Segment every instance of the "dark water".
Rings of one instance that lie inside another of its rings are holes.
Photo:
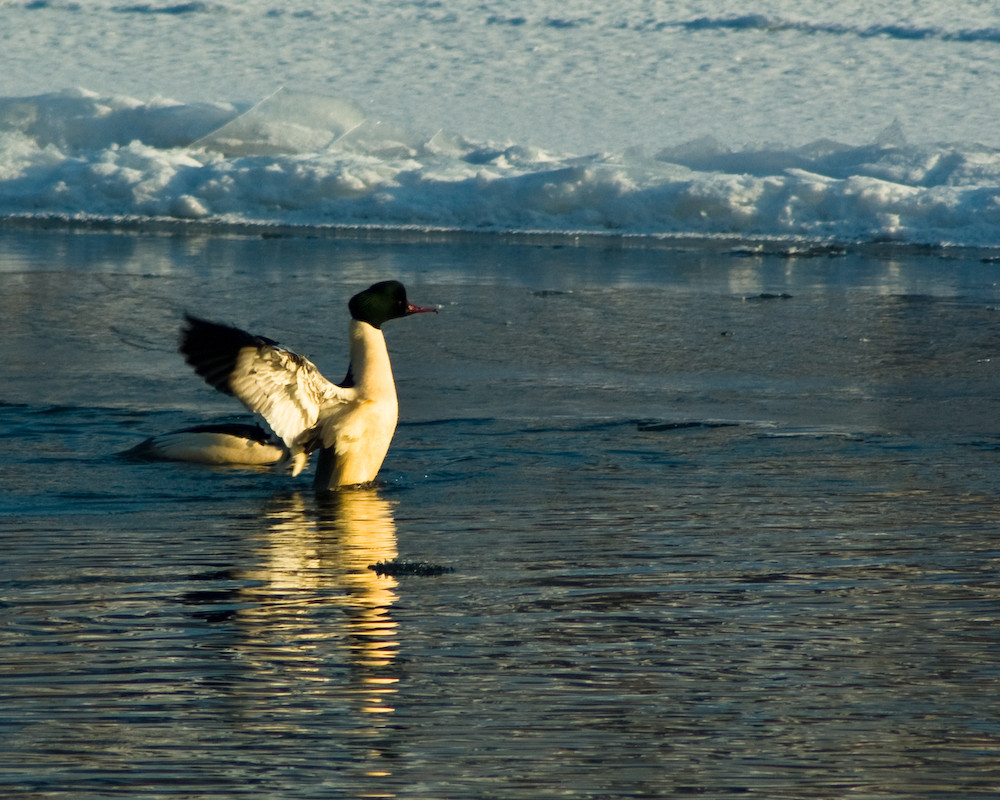
[[[974,259],[842,257],[803,259],[680,251],[536,246],[469,241],[411,244],[323,240],[7,232],[0,234],[0,297],[5,362],[0,409],[0,796],[90,798],[527,798],[568,797],[955,798],[1000,795],[1000,401],[1000,266]],[[306,352],[334,379],[345,371],[345,300],[353,291],[385,276],[404,279],[415,302],[440,304],[441,313],[387,324],[403,419],[377,488],[315,497],[307,476],[132,462],[114,456],[148,435],[209,418],[238,417],[238,407],[191,375],[173,348],[182,309],[237,323]],[[397,557],[454,568],[441,576],[378,577],[367,565]]]

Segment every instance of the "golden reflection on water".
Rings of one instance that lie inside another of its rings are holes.
[[[398,651],[397,624],[390,616],[398,585],[394,577],[378,576],[368,565],[397,557],[396,529],[391,505],[374,489],[353,489],[320,500],[295,494],[275,498],[266,510],[266,527],[259,541],[258,566],[240,574],[250,585],[243,589],[237,618],[241,631],[241,657],[252,665],[255,681],[263,681],[264,703],[283,710],[263,723],[272,731],[300,732],[315,726],[310,717],[329,707],[332,698],[347,704],[355,724],[353,733],[372,734],[394,710],[393,698],[399,678],[396,669]],[[379,752],[367,751],[365,774],[373,778],[388,774]]]

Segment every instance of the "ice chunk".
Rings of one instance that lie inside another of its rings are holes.
[[[363,113],[351,103],[338,99],[291,91],[282,88],[260,102],[247,111],[194,143],[229,156],[294,154],[321,151],[362,123],[365,118]]]

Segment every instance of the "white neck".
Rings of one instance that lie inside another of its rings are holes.
[[[383,334],[380,330],[365,322],[352,319],[349,330],[351,371],[358,394],[367,399],[386,399],[390,397],[395,400],[395,388],[388,354]]]

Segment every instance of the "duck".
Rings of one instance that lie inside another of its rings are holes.
[[[347,304],[352,318],[348,327],[349,365],[345,378],[336,384],[324,377],[312,361],[269,338],[186,313],[178,350],[196,373],[218,391],[236,398],[263,424],[203,424],[148,439],[132,451],[134,455],[152,459],[216,464],[273,466],[300,475],[313,451],[319,451],[313,486],[319,491],[372,483],[377,476],[392,441],[398,418],[398,401],[382,325],[391,320],[438,310],[409,303],[405,287],[400,281],[386,279],[354,295]]]

